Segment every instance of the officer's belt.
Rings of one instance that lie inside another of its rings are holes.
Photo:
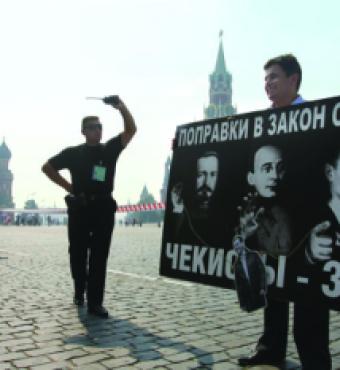
[[[110,194],[86,194],[82,193],[82,194],[75,195],[75,198],[81,200],[91,201],[107,199],[111,198],[113,196]]]

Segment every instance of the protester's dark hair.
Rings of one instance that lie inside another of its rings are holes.
[[[284,54],[268,60],[265,64],[264,66],[264,70],[265,70],[274,65],[279,65],[285,73],[287,77],[288,77],[294,74],[298,74],[297,87],[297,92],[299,89],[301,84],[302,76],[302,70],[300,65],[296,57],[292,54]]]
[[[82,128],[83,130],[85,126],[89,123],[95,121],[99,121],[99,117],[97,116],[87,116],[82,119]]]

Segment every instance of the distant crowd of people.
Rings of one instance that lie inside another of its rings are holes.
[[[45,225],[49,226],[56,225],[67,225],[67,218],[66,216],[62,218],[49,215],[47,217],[42,215],[38,213],[20,213],[16,214],[12,213],[4,213],[0,215],[0,225],[9,226],[9,225],[22,226],[40,226]]]
[[[123,221],[124,220],[120,220],[120,225],[131,226],[138,226],[142,227],[143,226],[143,222],[139,220],[138,220],[135,218],[131,219],[126,219]]]

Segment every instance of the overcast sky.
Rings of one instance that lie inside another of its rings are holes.
[[[119,203],[137,202],[144,183],[157,199],[163,180],[164,166],[177,125],[203,119],[203,109],[208,104],[209,74],[214,70],[219,42],[219,30],[224,29],[223,41],[227,68],[233,77],[233,102],[240,113],[265,108],[268,104],[263,88],[263,65],[268,58],[289,52],[294,53],[300,61],[303,69],[302,95],[309,100],[340,95],[339,54],[340,29],[339,25],[340,3],[336,0],[312,1],[224,0],[0,0],[0,38],[1,44],[0,83],[0,140],[3,136],[12,153],[10,168],[14,175],[13,196],[17,207],[22,207],[27,198],[35,198],[40,206],[63,206],[64,191],[48,181],[40,170],[42,163],[65,147],[81,143],[80,123],[83,116],[89,114],[99,115],[104,125],[104,140],[122,131],[122,121],[118,113],[100,102],[84,100],[86,96],[119,94],[134,115],[138,129],[137,135],[121,156],[117,166],[114,195]]]

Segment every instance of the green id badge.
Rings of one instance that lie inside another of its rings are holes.
[[[106,172],[106,168],[102,166],[95,165],[93,168],[92,179],[93,180],[101,182],[104,182],[105,180]]]

